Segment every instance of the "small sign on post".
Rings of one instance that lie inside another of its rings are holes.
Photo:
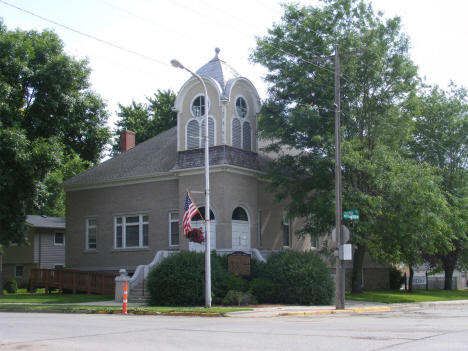
[[[348,211],[344,211],[343,214],[343,218],[350,219],[359,219],[359,217],[358,210],[350,210]]]
[[[238,275],[242,277],[250,277],[251,273],[251,255],[245,253],[241,251],[237,251],[227,255],[228,273],[232,275]]]

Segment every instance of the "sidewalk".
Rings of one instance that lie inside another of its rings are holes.
[[[445,305],[464,305],[468,304],[468,300],[458,300],[427,302],[391,304],[372,302],[345,300],[345,310],[336,310],[335,306],[285,306],[263,307],[254,308],[249,311],[230,312],[223,315],[226,317],[237,318],[263,318],[276,317],[299,316],[330,315],[332,314],[355,313],[386,312],[402,310],[424,308]],[[110,307],[121,307],[123,302],[109,301],[101,301],[99,302],[93,302],[66,304],[67,305],[80,305]],[[170,313],[160,313],[164,315],[191,316],[197,315],[200,316],[220,317],[223,316],[217,313],[168,312]],[[136,307],[141,307],[148,306],[144,303],[129,302],[127,308]],[[30,312],[26,310],[18,310],[17,312]],[[158,312],[151,312],[147,314],[161,314]]]

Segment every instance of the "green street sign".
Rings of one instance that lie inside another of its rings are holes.
[[[343,218],[350,219],[359,219],[358,210],[350,210],[348,211],[344,211],[343,214]]]

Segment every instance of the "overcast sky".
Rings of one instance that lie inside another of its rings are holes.
[[[282,12],[279,1],[273,0],[63,0],[0,0],[0,15],[8,29],[53,29],[65,43],[67,52],[76,58],[88,57],[93,71],[91,78],[92,88],[104,98],[112,115],[110,121],[112,128],[116,118],[117,102],[127,106],[131,101],[144,102],[146,96],[151,96],[158,90],[172,89],[177,92],[189,76],[188,72],[172,68],[169,61],[175,57],[190,69],[195,71],[215,56],[215,46],[221,49],[220,56],[243,76],[252,80],[262,98],[266,97],[266,87],[261,80],[266,71],[261,67],[252,65],[248,60],[250,51],[255,45],[254,36],[264,35],[273,22],[279,22]],[[372,0],[374,9],[383,11],[387,17],[402,16],[405,32],[411,37],[413,61],[420,67],[420,77],[426,77],[428,83],[446,87],[451,79],[458,85],[468,86],[468,72],[466,68],[468,41],[467,0]],[[65,28],[61,25],[147,57],[142,57],[106,44]],[[300,1],[303,5],[317,5],[319,0]],[[8,3],[30,13],[11,7]]]

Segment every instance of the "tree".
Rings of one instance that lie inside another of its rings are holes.
[[[450,238],[449,242],[443,241],[437,243],[437,251],[433,253],[425,252],[425,256],[430,266],[434,269],[442,268],[445,273],[445,282],[444,289],[451,290],[453,272],[457,268],[459,259],[468,256],[468,240],[467,236],[468,218],[468,189],[467,185],[468,177],[467,169],[468,161],[468,93],[464,87],[459,88],[451,82],[448,91],[441,90],[437,85],[422,93],[419,97],[419,107],[415,118],[414,141],[411,146],[415,156],[420,162],[426,162],[433,165],[439,169],[443,178],[442,187],[451,210],[446,217],[447,227],[446,236]]]
[[[123,130],[129,130],[135,132],[135,143],[136,145],[177,125],[177,113],[172,110],[177,95],[171,89],[162,91],[158,89],[153,98],[147,98],[148,104],[137,103],[133,100],[131,105],[127,106],[119,105],[120,111],[116,114],[122,119],[115,123],[117,129],[115,133],[116,138],[113,147],[113,153],[116,154],[120,152],[120,132]]]
[[[282,152],[270,166],[269,189],[278,191],[277,199],[290,199],[290,215],[306,219],[304,229],[297,234],[317,237],[330,233],[334,225],[334,77],[334,62],[311,63],[312,59],[333,54],[335,43],[339,43],[340,52],[354,51],[366,43],[366,53],[343,58],[341,63],[343,166],[343,209],[360,209],[360,220],[350,223],[355,250],[353,270],[353,292],[362,292],[360,283],[364,255],[371,241],[374,247],[382,247],[382,230],[387,227],[389,219],[380,215],[385,205],[380,174],[382,165],[376,162],[376,149],[398,166],[398,157],[406,155],[411,133],[410,97],[414,96],[418,85],[417,68],[409,57],[409,39],[401,30],[401,20],[397,17],[385,20],[362,0],[324,0],[322,7],[301,7],[297,5],[287,5],[281,22],[274,25],[267,36],[257,39],[257,46],[250,57],[252,61],[263,65],[269,70],[264,80],[270,84],[269,97],[263,105],[259,120],[260,136],[273,144],[266,150],[277,151],[293,148],[299,151],[297,156]],[[398,234],[393,231],[386,230],[386,235]]]
[[[0,19],[0,212],[0,248],[12,244],[27,244],[25,219],[28,214],[39,213],[61,214],[64,210],[63,203],[57,200],[63,195],[63,190],[55,190],[53,186],[73,173],[70,169],[82,170],[99,161],[110,137],[110,132],[107,126],[108,113],[105,109],[105,104],[98,94],[90,90],[89,80],[91,71],[86,60],[77,60],[64,52],[64,44],[54,32],[47,30],[40,32],[33,30],[25,31],[18,29],[9,31]]]
[[[42,181],[50,170],[55,168],[60,164],[62,157],[62,150],[54,139],[47,141],[42,139],[30,142],[23,130],[16,128],[8,128],[0,131],[0,252],[0,288],[2,285],[1,248],[14,243],[20,245],[27,244],[27,227],[25,221],[30,210],[41,207],[42,204],[38,201]],[[0,289],[0,294],[3,294],[3,289]]]
[[[24,31],[19,29],[8,31],[0,18],[0,127],[5,128],[17,127],[24,130],[28,140],[47,139],[54,137],[64,146],[66,155],[74,153],[84,160],[94,163],[99,162],[110,136],[109,128],[106,126],[108,117],[104,101],[94,92],[90,90],[89,80],[91,71],[86,60],[77,60],[64,52],[64,44],[54,32],[45,30],[40,33],[34,30]]]

